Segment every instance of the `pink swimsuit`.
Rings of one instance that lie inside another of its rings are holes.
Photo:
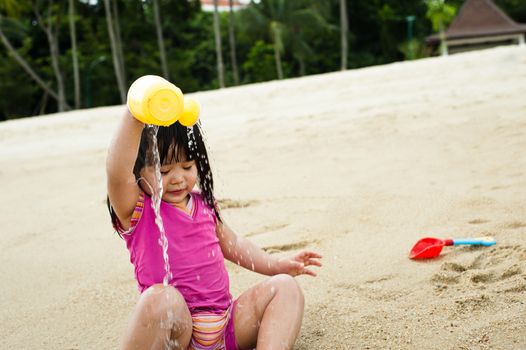
[[[160,210],[168,242],[168,254],[172,278],[169,283],[182,294],[192,315],[194,323],[194,331],[189,349],[238,350],[234,334],[233,316],[235,304],[229,291],[229,279],[224,262],[224,258],[216,233],[216,217],[212,209],[206,205],[199,193],[191,193],[193,205],[191,215],[162,201]],[[140,292],[155,284],[164,282],[165,270],[162,249],[158,242],[160,235],[159,230],[155,223],[155,215],[151,205],[152,199],[145,194],[137,204],[132,220],[131,227],[127,232],[120,227],[115,227],[123,236],[130,254],[130,260],[135,268],[135,275]]]

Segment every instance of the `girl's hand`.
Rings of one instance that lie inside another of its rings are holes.
[[[304,274],[309,275],[315,277],[317,273],[305,267],[310,266],[316,266],[321,267],[322,265],[318,259],[322,259],[322,256],[316,253],[308,251],[302,251],[291,257],[280,258],[278,261],[278,269],[279,273],[285,273],[294,276],[292,277]]]

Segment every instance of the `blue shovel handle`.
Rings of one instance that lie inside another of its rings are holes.
[[[453,245],[476,245],[491,246],[496,244],[496,240],[492,237],[481,237],[477,238],[473,238],[457,239],[453,239]]]

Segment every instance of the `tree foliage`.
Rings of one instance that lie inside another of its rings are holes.
[[[11,51],[0,42],[0,120],[58,111],[58,102],[49,92],[58,92],[57,66],[63,79],[65,98],[70,107],[75,105],[74,65],[67,0],[0,0],[0,29],[15,51]],[[276,51],[280,57],[282,76],[287,77],[336,71],[341,68],[342,49],[340,30],[340,0],[260,0],[235,13],[236,56],[240,71],[241,84],[277,79]],[[212,89],[218,86],[212,13],[202,11],[199,0],[157,0],[160,15],[156,19],[153,0],[111,0],[117,10],[126,88],[138,77],[147,74],[164,75],[161,63],[162,52],[158,40],[161,31],[170,79],[185,92]],[[434,19],[425,0],[347,0],[348,34],[348,68],[354,68],[402,60],[408,57],[408,47],[414,49],[416,58],[427,55],[424,42],[425,37],[436,32],[433,28]],[[75,11],[76,49],[82,99],[81,107],[120,104],[121,100],[117,83],[103,1],[74,0]],[[54,34],[57,38],[58,60],[53,62],[47,33],[40,27],[34,9],[36,5],[43,17],[51,10]],[[526,0],[495,0],[496,4],[518,22],[526,22]],[[220,13],[221,39],[224,44],[229,42],[229,11]],[[225,86],[232,86],[235,82],[231,60],[226,59],[225,64]],[[24,61],[49,90],[43,89],[15,58],[14,54]],[[447,7],[458,10],[463,0],[446,0]],[[409,47],[408,16],[416,16],[411,26],[412,40]],[[230,57],[230,45],[222,45],[222,57]]]

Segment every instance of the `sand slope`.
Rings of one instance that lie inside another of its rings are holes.
[[[526,48],[509,47],[452,56],[194,94],[203,103],[203,121],[217,177],[217,196],[222,199],[225,219],[238,232],[277,255],[304,248],[322,252],[325,265],[317,278],[299,277],[306,295],[307,307],[298,349],[526,349],[526,150]],[[115,349],[138,295],[124,243],[112,232],[105,206],[105,153],[123,108],[114,106],[0,123],[0,179],[2,186],[0,237],[0,273],[4,282],[0,290],[0,338],[5,349]],[[426,262],[413,262],[406,258],[413,243],[422,236],[459,237],[493,235],[499,241],[495,247],[446,249],[440,258]],[[236,295],[264,278],[230,264],[232,292]]]

